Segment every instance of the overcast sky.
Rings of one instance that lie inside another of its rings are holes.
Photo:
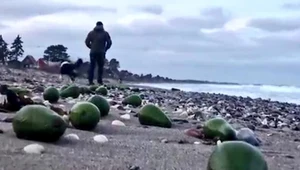
[[[195,79],[247,83],[279,84],[300,85],[300,3],[292,0],[254,0],[250,1],[232,0],[213,0],[207,1],[185,0],[151,0],[146,1],[136,0],[128,0],[124,1],[116,0],[103,1],[95,0],[87,0],[83,1],[75,0],[2,0],[0,15],[0,32],[8,43],[11,43],[17,34],[23,36],[25,55],[30,54],[37,58],[42,57],[46,47],[53,44],[62,44],[68,47],[68,52],[74,59],[81,57],[88,61],[89,52],[84,43],[87,34],[95,25],[97,20],[103,21],[105,28],[111,35],[113,44],[107,55],[107,59],[116,58],[120,61],[122,69],[126,69],[136,73],[149,73],[181,79]]]

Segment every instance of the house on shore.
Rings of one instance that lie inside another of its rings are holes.
[[[38,64],[37,66],[37,62],[32,55],[28,55],[21,61],[23,62],[21,62],[24,68],[37,68]]]

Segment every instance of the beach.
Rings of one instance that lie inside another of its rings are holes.
[[[219,94],[190,92],[162,89],[135,85],[131,88],[109,90],[108,100],[111,104],[111,110],[109,116],[102,119],[94,131],[85,131],[68,128],[65,134],[58,142],[50,144],[40,142],[17,139],[13,131],[11,123],[4,121],[0,122],[0,128],[3,132],[0,136],[0,168],[6,170],[44,169],[49,170],[83,169],[94,170],[124,170],[128,169],[137,170],[206,170],[208,158],[215,146],[200,139],[184,134],[186,129],[201,127],[207,119],[217,116],[223,117],[237,129],[244,127],[252,128],[262,143],[260,148],[266,159],[270,170],[295,170],[300,168],[300,132],[299,118],[300,106],[296,104],[278,102],[262,99],[255,99],[244,97],[238,97]],[[121,106],[120,101],[126,96],[133,93],[142,93],[144,103],[153,103],[162,108],[173,121],[174,125],[171,129],[140,125],[136,115],[140,108],[135,108],[128,106]],[[66,83],[59,80],[58,75],[50,74],[31,70],[21,71],[10,69],[9,73],[1,68],[3,73],[0,77],[1,84],[6,84],[22,86],[33,90],[36,96],[42,96],[41,88],[52,85],[60,87]],[[45,147],[45,152],[41,154],[28,154],[23,151],[24,146],[33,143],[39,143]],[[84,100],[90,96],[82,96],[78,99],[66,100],[60,100],[57,105],[64,105],[66,110],[70,109],[74,103]],[[105,135],[109,140],[105,143],[98,143],[93,140],[94,136],[100,134]],[[15,115],[12,113],[0,113],[0,120],[4,120]],[[115,119],[123,122],[126,126],[116,126],[111,124]],[[67,134],[78,134],[79,140],[69,139]],[[130,114],[130,120],[125,120],[120,117],[125,114]],[[76,82],[83,85],[87,81],[82,79]]]

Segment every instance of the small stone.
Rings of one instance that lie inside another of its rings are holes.
[[[130,120],[130,114],[123,114],[125,115],[122,115],[119,117],[125,120]]]
[[[76,134],[69,134],[64,136],[66,137],[65,138],[72,140],[79,140],[79,136]]]
[[[194,144],[197,145],[201,144],[201,142],[197,141],[195,141]]]
[[[108,142],[108,138],[104,135],[96,135],[93,137],[94,141],[95,141],[99,143],[103,143]]]
[[[0,130],[0,134],[4,133],[4,132],[1,128]]]
[[[76,100],[74,99],[70,100],[68,100],[67,103],[71,104],[75,104],[76,102]]]
[[[136,166],[131,166],[127,169],[132,170],[140,170],[140,167]]]
[[[33,101],[37,103],[43,103],[45,101],[39,96],[35,96],[31,98],[32,100]]]
[[[162,139],[161,142],[163,143],[167,143],[170,142],[166,139]]]
[[[45,149],[42,145],[38,144],[31,144],[26,146],[22,149],[27,153],[32,154],[40,154],[44,152],[45,150]]]
[[[190,143],[188,141],[184,140],[180,140],[179,139],[178,144],[185,144]]]
[[[47,106],[51,106],[51,103],[47,100],[42,103]]]
[[[112,125],[119,126],[126,126],[123,122],[118,120],[114,120],[113,122],[112,120]]]
[[[119,110],[125,111],[126,110],[123,106],[119,105],[117,107],[115,107]]]

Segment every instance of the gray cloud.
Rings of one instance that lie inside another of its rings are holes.
[[[56,13],[60,12],[73,11],[80,11],[78,12],[88,11],[107,12],[116,12],[116,9],[112,8],[108,8],[100,6],[84,6],[72,4],[62,3],[56,3],[47,1],[33,0],[25,0],[27,1],[19,0],[7,0],[2,2],[1,1],[0,19],[4,20],[17,19],[22,19],[39,15],[44,15]]]
[[[136,11],[148,13],[153,14],[159,15],[163,13],[164,11],[162,6],[158,5],[154,5],[156,4],[152,5],[140,6],[135,6],[129,7],[132,9]]]
[[[276,28],[286,24],[283,21],[279,22],[275,19],[265,25],[261,26],[262,21],[258,22],[254,18],[250,23],[249,27],[239,31],[230,31],[222,28],[232,17],[221,8],[212,8],[201,11],[198,17],[178,17],[165,21],[154,18],[150,19],[135,19],[129,25],[113,24],[114,25],[107,24],[105,27],[111,35],[114,44],[107,54],[108,58],[116,57],[120,61],[122,69],[127,69],[133,72],[140,73],[149,73],[158,74],[175,78],[184,78],[203,79],[219,81],[230,81],[250,83],[259,83],[264,82],[278,84],[278,76],[282,77],[281,82],[290,83],[298,78],[300,59],[298,44],[300,44],[300,29],[297,30],[297,26],[284,27],[287,33],[283,33],[274,31],[283,29],[268,28],[268,24]],[[31,29],[23,29],[4,35],[4,38],[10,42],[19,32],[23,39],[26,54],[31,54],[36,57],[42,57],[43,53],[47,46],[54,44],[63,44],[68,47],[68,51],[73,58],[82,57],[88,60],[88,50],[84,44],[85,37],[92,28],[82,28],[71,25],[54,22],[38,20],[33,24]],[[273,32],[266,34],[256,34],[247,35],[258,30],[253,28],[259,28]],[[201,31],[202,28],[216,28],[216,31],[209,33]],[[290,68],[293,71],[286,71]]]
[[[299,10],[300,8],[300,3],[284,3],[282,6],[283,9],[292,10]]]
[[[218,28],[222,27],[225,23],[229,21],[231,18],[229,14],[225,12],[225,10],[219,7],[215,7],[211,8],[208,8],[202,11],[201,10],[200,16],[188,17],[178,17],[170,19],[169,22],[174,26],[182,28],[187,28],[196,29],[198,30],[202,28],[210,29],[214,28]]]
[[[285,31],[290,31],[295,30],[300,28],[300,18],[254,18],[249,21],[248,26],[251,27],[257,28],[266,31],[274,32]]]

